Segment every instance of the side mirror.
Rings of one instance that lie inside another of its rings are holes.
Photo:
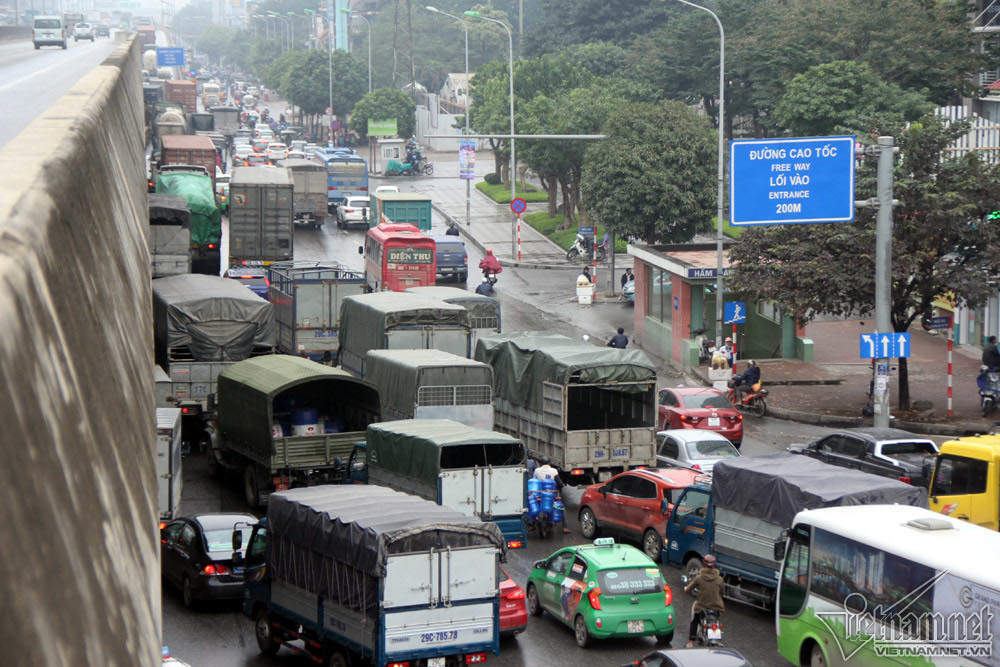
[[[608,493],[608,486],[604,485],[597,490],[604,495],[606,497]]]
[[[546,564],[544,560],[539,560],[534,562],[532,567],[535,568],[543,568],[547,565]]]
[[[669,504],[666,498],[662,499],[661,500],[661,513],[665,515],[669,514]]]
[[[783,540],[775,542],[773,550],[773,556],[775,561],[780,562],[784,560],[786,552],[786,542]]]
[[[364,253],[364,248],[363,246],[359,246],[358,249],[358,253],[359,255],[363,255]]]
[[[242,531],[237,529],[233,531],[232,542],[232,547],[234,552],[241,550],[242,546]]]

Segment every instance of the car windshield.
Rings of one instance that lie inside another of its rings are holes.
[[[209,530],[205,532],[206,547],[209,552],[227,552],[232,553],[232,538],[234,529],[230,528],[225,529]],[[243,525],[236,528],[242,533],[242,545],[245,547],[249,541],[252,531],[252,526]]]
[[[716,440],[705,440],[687,443],[686,447],[689,459],[694,460],[715,459],[739,456],[739,452],[733,445],[726,441]]]
[[[902,442],[886,444],[882,444],[882,453],[888,456],[906,454],[936,454],[938,450],[934,444],[929,442],[921,442]]]
[[[650,563],[650,567],[621,568],[598,571],[599,584],[602,594],[613,595],[633,595],[659,592],[663,592],[663,581],[659,569]]]
[[[34,27],[38,29],[59,29],[61,26],[59,20],[55,19],[39,19],[34,22]]]
[[[705,393],[701,394],[681,395],[681,398],[686,408],[696,409],[701,408],[716,408],[721,409],[732,408],[731,403],[721,394]]]
[[[438,252],[457,253],[464,253],[465,249],[463,245],[459,243],[436,242],[436,247]]]

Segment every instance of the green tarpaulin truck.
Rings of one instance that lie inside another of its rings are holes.
[[[220,272],[220,245],[222,232],[221,213],[217,205],[211,177],[193,172],[159,173],[156,179],[156,193],[178,195],[185,199],[191,214],[190,231],[192,251],[192,272],[218,276]]]
[[[488,363],[494,370],[495,429],[521,439],[531,455],[549,458],[569,480],[607,479],[618,472],[639,466],[655,466],[656,394],[656,368],[642,351],[601,347],[548,332],[527,332],[479,338],[474,359]]]
[[[351,468],[350,457],[357,442],[364,440],[367,425],[380,420],[380,400],[375,388],[343,371],[301,358],[287,355],[269,355],[250,359],[229,366],[218,378],[218,404],[216,422],[210,429],[211,448],[210,465],[215,473],[223,468],[242,469],[246,502],[252,506],[265,505],[272,490],[281,490],[296,486],[344,482]]]

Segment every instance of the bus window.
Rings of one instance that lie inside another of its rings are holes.
[[[785,560],[782,576],[779,605],[779,614],[784,615],[795,615],[801,610],[805,601],[808,582],[809,558],[809,549],[808,542],[801,541],[797,536],[791,541],[788,553]]]

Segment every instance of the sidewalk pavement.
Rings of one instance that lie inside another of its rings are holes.
[[[809,423],[834,426],[871,426],[873,419],[861,416],[871,379],[871,363],[859,358],[859,334],[874,331],[874,319],[818,322],[809,323],[806,336],[814,341],[814,363],[780,359],[760,360],[764,383],[769,389],[768,406],[771,416]],[[947,338],[943,335],[936,335],[911,327],[911,354],[908,364],[911,405],[930,404],[929,409],[898,412],[895,408],[898,397],[899,361],[893,361],[890,388],[891,423],[896,427],[927,434],[958,436],[991,431],[995,420],[981,417],[976,381],[981,350],[967,345],[953,351],[953,416],[947,416]],[[437,213],[457,224],[463,236],[482,251],[492,250],[504,266],[580,270],[584,264],[567,262],[563,249],[526,224],[521,223],[521,261],[511,254],[512,223],[515,219],[507,204],[497,204],[472,186],[470,198],[471,224],[466,224],[466,185],[459,179],[457,154],[428,152],[429,159],[435,164],[435,176],[414,183],[421,192],[431,195]],[[592,309],[583,305],[571,316],[577,326],[587,331]],[[479,153],[475,172],[480,178],[492,170],[492,155]],[[662,370],[660,384],[675,383],[680,374],[653,357]],[[616,273],[634,265],[631,255],[615,256]],[[692,371],[690,379],[708,384],[706,367]],[[599,295],[598,300],[619,301],[619,297]],[[542,209],[543,204],[529,204],[529,211]],[[744,363],[737,362],[737,373],[746,368]]]

